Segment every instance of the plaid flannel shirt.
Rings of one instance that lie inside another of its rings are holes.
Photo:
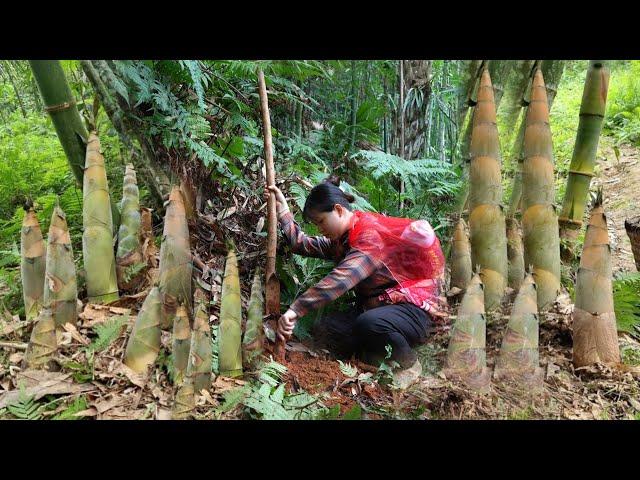
[[[369,256],[358,250],[351,248],[348,241],[349,231],[338,240],[333,241],[323,236],[307,236],[296,222],[291,212],[286,212],[279,220],[280,226],[291,247],[293,253],[305,256],[332,260],[338,264],[334,269],[314,286],[308,289],[293,302],[290,307],[300,318],[312,310],[323,306],[338,298],[349,290],[354,289],[357,299],[365,310],[386,304],[377,298],[387,289],[398,285],[387,268]]]

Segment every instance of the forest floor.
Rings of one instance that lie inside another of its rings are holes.
[[[284,365],[288,369],[281,379],[289,396],[306,391],[325,407],[339,409],[338,417],[375,419],[640,419],[640,343],[629,335],[621,334],[619,340],[625,363],[612,367],[598,365],[575,370],[572,363],[571,299],[565,292],[549,312],[541,316],[539,350],[543,381],[536,389],[493,380],[485,391],[477,391],[442,374],[450,327],[442,328],[417,350],[424,368],[420,380],[406,390],[398,391],[390,386],[385,371],[354,361],[339,363],[324,351],[314,349],[311,341],[290,341]],[[107,306],[84,304],[76,326],[67,325],[59,335],[58,350],[52,370],[22,370],[21,365],[31,325],[7,311],[0,312],[0,418],[170,419],[175,390],[171,382],[168,352],[172,334],[163,331],[162,350],[154,368],[145,375],[137,375],[122,363],[126,342],[146,290]],[[614,261],[614,272],[636,270],[625,229],[623,220],[637,212],[637,187],[640,183],[640,151],[634,147],[621,145],[619,161],[606,138],[603,144],[606,160],[599,160],[599,174],[593,183],[603,185]],[[243,379],[232,379],[213,375],[210,389],[197,397],[195,419],[245,419],[250,408],[233,392],[246,392],[260,374],[248,371]],[[492,370],[499,350],[511,305],[507,304],[500,313],[489,316],[487,323],[487,367]],[[205,260],[209,273],[221,271],[223,256]],[[211,281],[214,304],[218,302],[221,278],[213,273]],[[248,296],[248,287],[243,284],[243,302]],[[211,323],[218,321],[214,306]],[[245,278],[252,266],[244,266]],[[246,258],[256,258],[254,254],[245,252]],[[205,259],[205,252],[199,251],[200,258]]]

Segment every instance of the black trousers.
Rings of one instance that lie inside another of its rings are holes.
[[[318,319],[314,324],[313,333],[316,346],[332,351],[337,357],[348,358],[354,354],[365,362],[374,365],[379,365],[386,355],[386,346],[390,345],[392,349],[391,359],[396,361],[404,368],[410,367],[418,358],[412,347],[424,341],[434,326],[429,314],[415,305],[408,303],[402,303],[374,308],[363,312],[356,309],[346,312],[334,312]]]

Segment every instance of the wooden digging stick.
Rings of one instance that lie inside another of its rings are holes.
[[[277,225],[276,199],[275,193],[271,192],[267,202],[267,247],[265,291],[266,303],[266,314],[270,317],[280,317],[280,283],[276,273]],[[272,147],[271,126],[266,87],[263,71],[259,69],[258,76],[259,93],[263,125],[263,133],[267,183],[270,187],[275,185],[275,173]],[[284,356],[284,344],[276,336],[275,353],[276,360],[282,360]]]

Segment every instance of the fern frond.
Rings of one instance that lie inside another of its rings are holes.
[[[98,336],[87,348],[95,352],[101,351],[107,348],[119,337],[122,331],[122,327],[128,322],[128,316],[114,316],[104,323],[96,325],[95,330]]]
[[[35,401],[35,396],[26,394],[25,390],[21,387],[19,396],[14,403],[7,405],[7,409],[12,415],[18,419],[27,420],[38,420],[42,418],[42,414],[43,406]]]

